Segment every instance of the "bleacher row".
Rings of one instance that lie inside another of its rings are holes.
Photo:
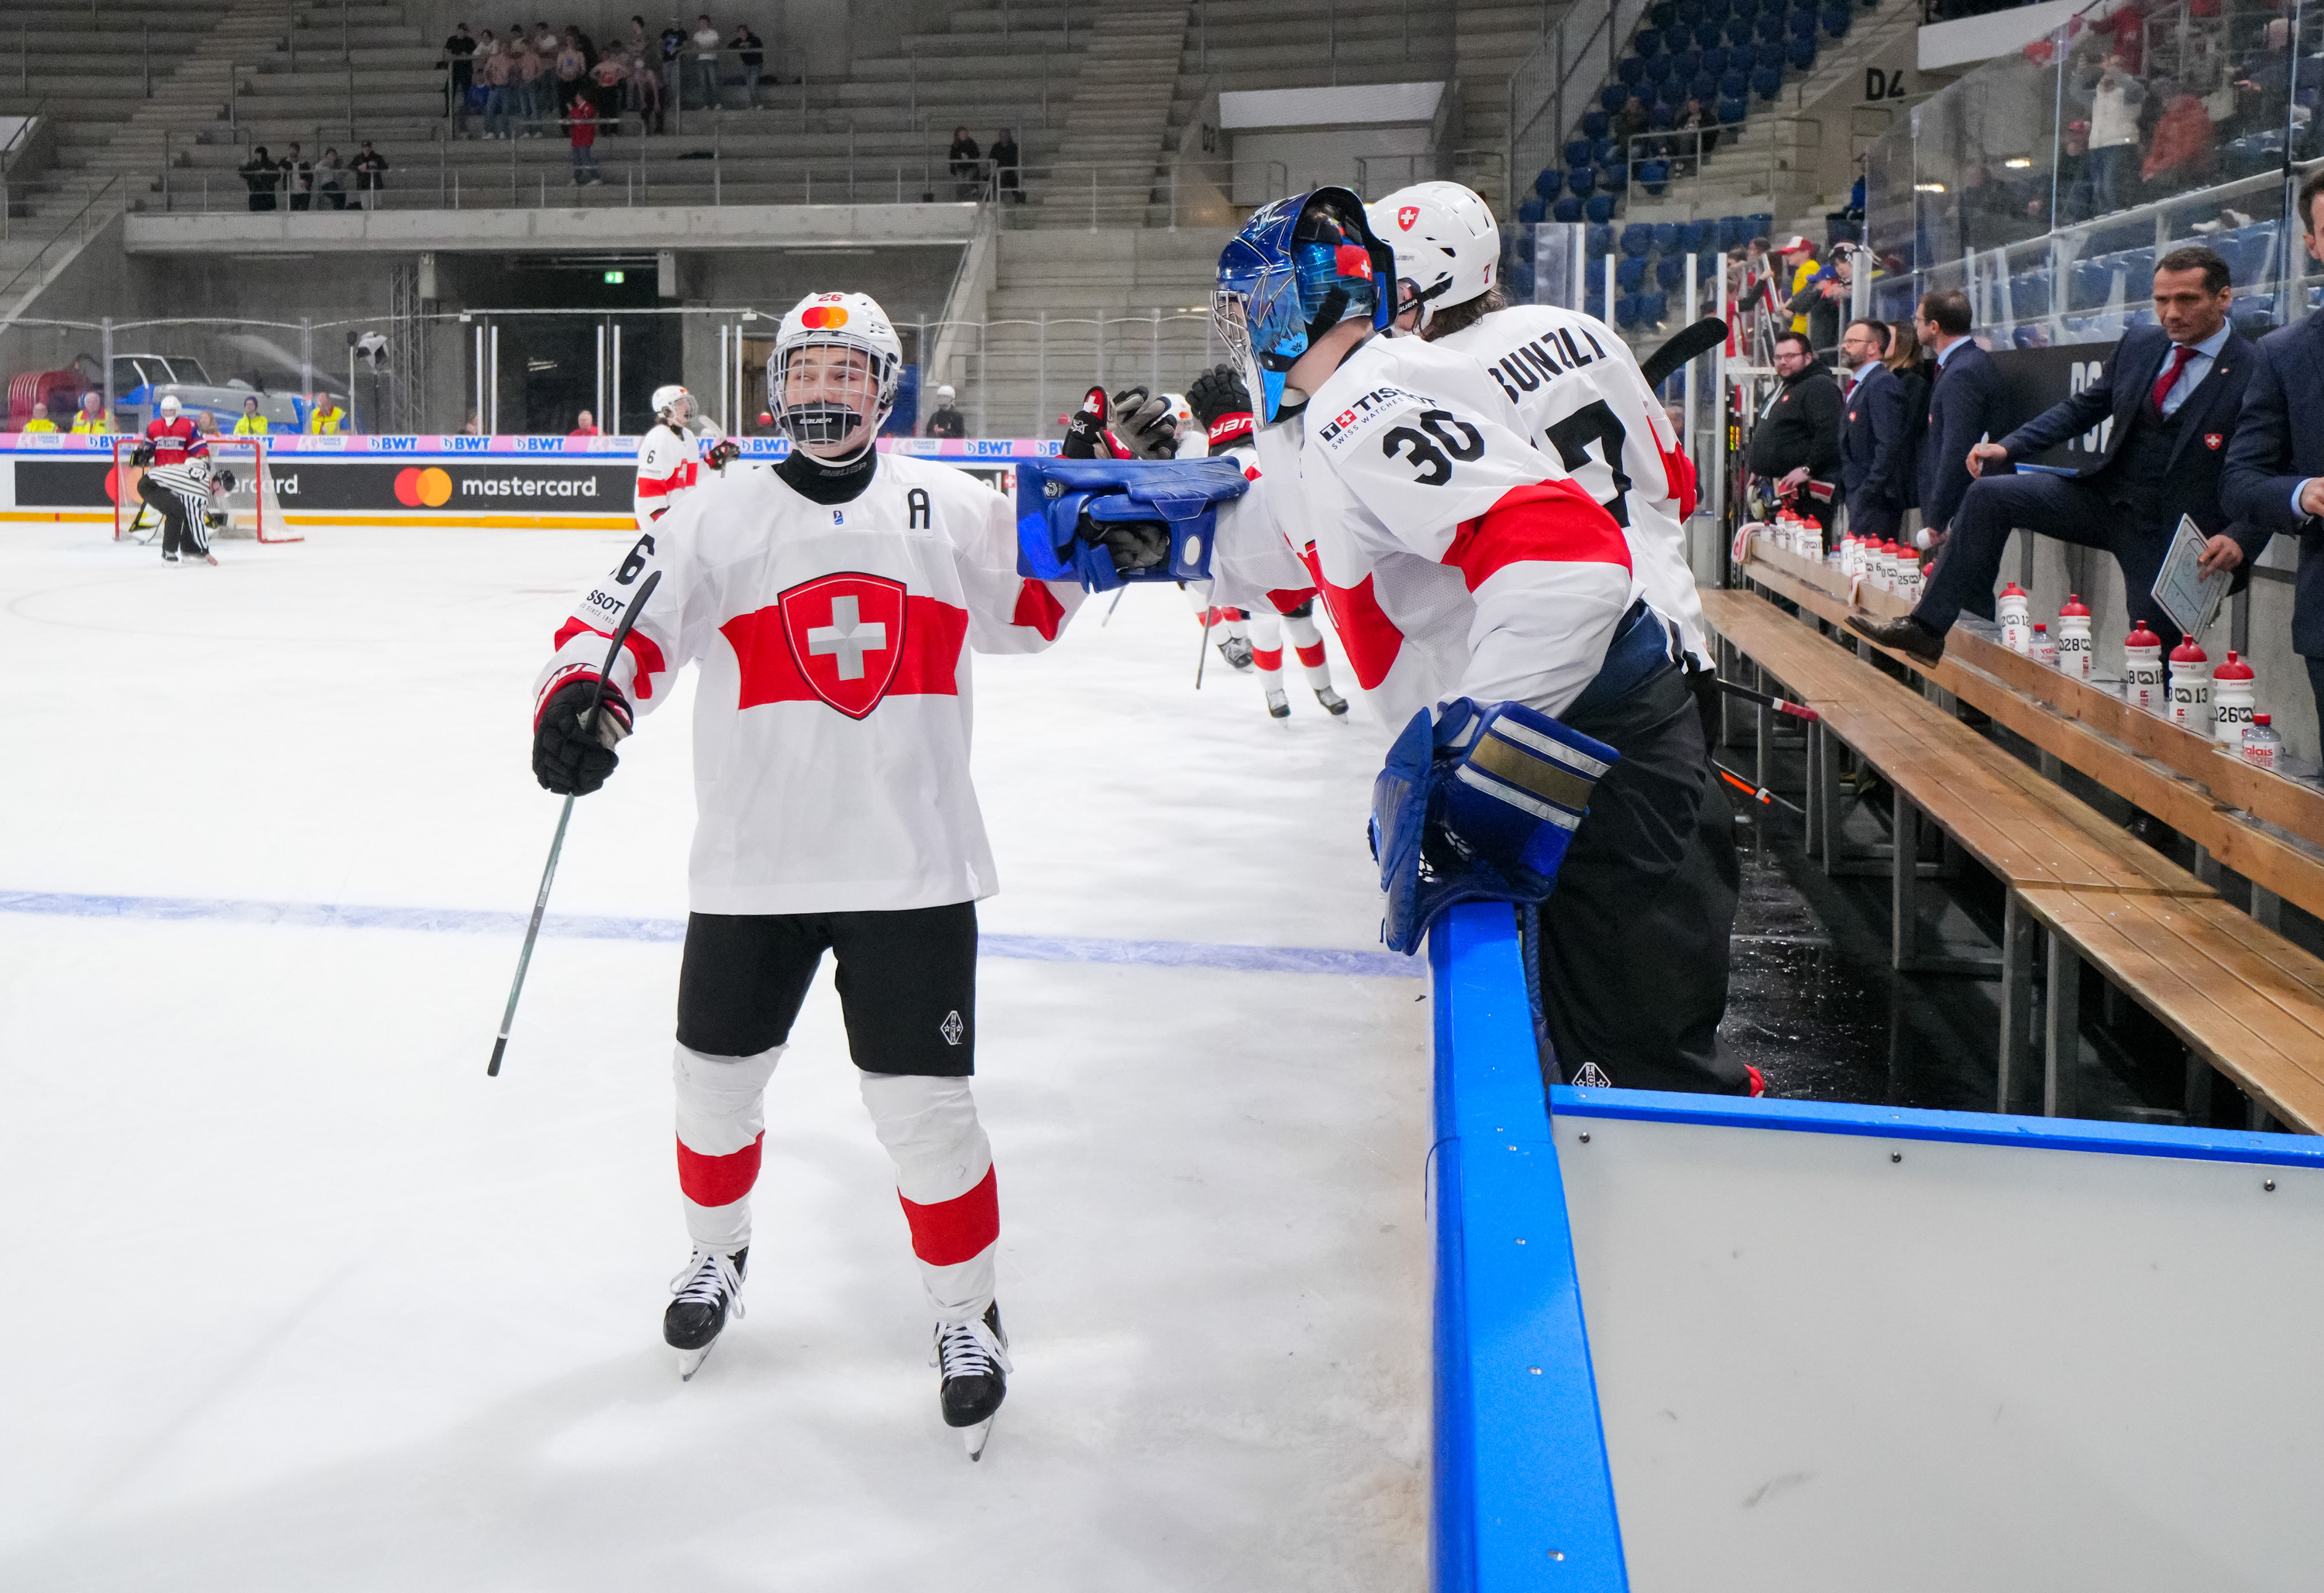
[[[2006,278],[2007,302],[1993,304],[1991,320],[2016,322],[2013,343],[2029,347],[2040,339],[2032,323],[2057,314],[2069,334],[2095,337],[2118,336],[2123,327],[2153,324],[2154,312],[2145,299],[2159,253],[2153,243],[2126,248],[2118,234],[2098,234],[2090,243],[2102,250],[2072,262],[2062,274],[2064,299],[2055,299],[2052,273],[2047,268],[2015,272]],[[2226,259],[2236,290],[2233,310],[2239,325],[2255,318],[2262,330],[2273,330],[2275,296],[2271,288],[2280,228],[2272,221],[2249,225],[2200,239]],[[2324,290],[2310,289],[2309,308],[2317,308]],[[2142,224],[2135,232],[2152,239],[2152,227]]]
[[[1698,291],[1711,295],[1724,253],[1772,232],[1774,216],[1765,212],[1682,222],[1631,223],[1618,228],[1611,222],[1591,225],[1584,235],[1586,313],[1625,329],[1660,326],[1667,320],[1676,294],[1683,292],[1687,257],[1696,257]],[[1503,281],[1520,302],[1530,300],[1535,290],[1535,218],[1505,229]],[[1607,316],[1603,261],[1609,256],[1617,257],[1614,314]]]

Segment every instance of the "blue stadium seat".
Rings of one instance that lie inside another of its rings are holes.
[[[1653,252],[1658,254],[1668,254],[1677,252],[1681,227],[1679,224],[1667,222],[1655,224],[1652,228]]]
[[[1673,21],[1690,29],[1703,20],[1704,8],[1699,0],[1681,0],[1673,10]],[[1665,23],[1660,24],[1667,29],[1672,24]]]
[[[1633,223],[1623,227],[1618,243],[1621,253],[1627,257],[1643,258],[1651,251],[1654,229],[1649,224]]]
[[[1723,125],[1733,126],[1744,123],[1748,118],[1748,100],[1741,97],[1722,96],[1718,104],[1718,119]]]
[[[1646,279],[1646,262],[1643,258],[1627,257],[1619,261],[1617,267],[1617,285],[1625,293],[1634,293],[1641,288]]]
[[[2050,308],[2049,276],[2044,272],[2029,272],[2016,274],[2010,279],[2010,303],[2015,318],[2022,321],[2048,315]]]
[[[1597,190],[1597,177],[1595,168],[1587,164],[1577,164],[1567,172],[1567,188],[1576,198],[1586,200]]]
[[[1685,261],[1683,256],[1670,253],[1660,258],[1656,263],[1656,282],[1662,289],[1674,290],[1682,289],[1684,280]]]
[[[1647,19],[1655,28],[1668,28],[1675,18],[1677,10],[1674,0],[1660,0],[1647,9]]]
[[[1661,55],[1644,61],[1645,78],[1648,84],[1661,84],[1669,81],[1674,72],[1675,65],[1674,58],[1667,55]]]
[[[1634,87],[1645,78],[1646,61],[1636,56],[1625,56],[1617,64],[1616,72],[1620,83]]]
[[[1817,53],[1816,42],[1813,35],[1805,37],[1796,37],[1792,40],[1787,54],[1790,65],[1803,71],[1813,69]]]
[[[1588,164],[1591,161],[1595,140],[1586,138],[1567,141],[1564,147],[1565,164],[1570,168]]]
[[[1627,163],[1618,161],[1599,169],[1598,176],[1600,191],[1609,194],[1618,194],[1628,189],[1628,170]]]
[[[1600,90],[1600,106],[1603,112],[1609,114],[1620,109],[1628,95],[1628,87],[1618,82],[1605,85]]]
[[[1802,37],[1813,38],[1817,31],[1818,18],[1812,11],[1792,12],[1788,19],[1788,32],[1793,38]]]
[[[1674,78],[1681,81],[1690,80],[1701,71],[1702,51],[1690,46],[1674,53],[1671,58],[1674,62]]]
[[[1609,223],[1612,218],[1615,202],[1612,195],[1602,193],[1592,195],[1586,202],[1584,214],[1590,222],[1596,223]]]
[[[1680,250],[1684,253],[1701,254],[1715,247],[1717,224],[1707,218],[1686,222],[1680,229]]]
[[[1585,294],[1584,313],[1601,321],[1604,319],[1604,300],[1600,292],[1593,290]]]
[[[1668,318],[1668,299],[1666,293],[1657,290],[1641,295],[1639,301],[1639,321],[1649,326],[1661,326]]]
[[[1649,121],[1650,128],[1655,131],[1668,131],[1675,122],[1675,113],[1668,103],[1658,102],[1650,111]]]
[[[1648,195],[1661,197],[1667,188],[1670,175],[1670,162],[1658,159],[1641,161],[1638,170],[1638,181]]]
[[[1598,140],[1591,152],[1590,159],[1600,167],[1607,167],[1620,163],[1622,157],[1621,146],[1610,138]]]
[[[1764,14],[1758,20],[1756,31],[1757,39],[1762,41],[1781,41],[1786,35],[1786,25],[1783,14],[1779,13]]]
[[[1526,198],[1518,207],[1518,220],[1525,225],[1536,225],[1545,219],[1546,213],[1545,202],[1542,198],[1536,196]]]
[[[1704,0],[1702,8],[1703,21],[1717,23],[1722,22],[1731,14],[1732,6],[1729,0]]]
[[[1720,93],[1720,79],[1706,72],[1694,79],[1690,90],[1692,97],[1707,110],[1714,106]]]
[[[1517,302],[1532,302],[1536,284],[1535,267],[1529,258],[1519,258],[1506,274],[1505,281]]]
[[[1551,216],[1558,223],[1569,225],[1580,223],[1582,218],[1582,201],[1571,196],[1557,199],[1551,209]]]
[[[1545,168],[1537,174],[1533,185],[1533,192],[1546,203],[1554,200],[1562,191],[1563,181],[1563,170],[1556,168]]]
[[[1754,42],[1757,32],[1756,19],[1738,16],[1730,21],[1726,29],[1726,37],[1730,46],[1748,48]]]
[[[1660,30],[1654,28],[1640,28],[1633,37],[1633,49],[1639,57],[1650,58],[1662,51],[1663,39]]]
[[[1827,35],[1835,39],[1844,37],[1848,32],[1852,22],[1852,14],[1843,5],[1836,5],[1822,13],[1821,24]]]
[[[1754,69],[1751,79],[1751,87],[1762,100],[1772,103],[1779,97],[1781,90],[1781,74],[1778,69],[1771,66],[1761,66]]]
[[[1614,229],[1609,223],[1591,225],[1585,237],[1585,254],[1594,260],[1615,252],[1617,246]]]
[[[1615,316],[1616,324],[1621,328],[1628,328],[1637,325],[1640,318],[1641,296],[1634,292],[1625,294],[1618,298],[1616,304]]]
[[[1780,73],[1784,63],[1786,53],[1785,46],[1781,41],[1763,41],[1754,47],[1755,68],[1774,68]]]
[[[1727,71],[1729,53],[1724,47],[1712,47],[1702,50],[1697,77],[1707,74],[1714,78]]]
[[[1722,251],[1744,247],[1751,236],[1749,218],[1738,215],[1720,216],[1717,226],[1717,246]]]
[[[1718,92],[1720,98],[1740,98],[1749,92],[1749,83],[1747,69],[1738,67],[1727,71],[1720,79]]]
[[[1706,22],[1694,28],[1693,36],[1696,45],[1706,51],[1723,46],[1727,36],[1725,25],[1717,22]]]
[[[1580,130],[1584,138],[1593,141],[1605,135],[1609,124],[1607,112],[1600,110],[1591,110],[1584,113],[1581,120]]]
[[[1748,229],[1744,240],[1747,244],[1752,237],[1773,237],[1775,216],[1770,213],[1753,213],[1747,218]]]

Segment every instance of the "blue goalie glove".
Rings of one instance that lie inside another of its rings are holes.
[[[1217,507],[1248,493],[1250,483],[1235,462],[1224,459],[1147,461],[1047,458],[1018,465],[1019,572],[1036,580],[1074,579],[1092,593],[1111,590],[1129,581],[1208,580]]]
[[[1375,787],[1370,837],[1387,900],[1382,938],[1392,950],[1411,954],[1436,919],[1460,902],[1482,899],[1537,903],[1548,897],[1575,829],[1586,814],[1594,786],[1620,757],[1615,750],[1521,704],[1505,702],[1480,706],[1464,697],[1447,704],[1434,724],[1426,709],[1416,714],[1394,743]]]

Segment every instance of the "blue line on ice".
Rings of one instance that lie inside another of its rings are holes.
[[[0,891],[0,912],[78,917],[125,917],[170,921],[205,921],[301,927],[390,929],[429,933],[521,934],[528,916],[509,911],[259,902],[226,899]],[[979,938],[982,954],[1014,960],[1213,968],[1246,971],[1417,978],[1424,973],[1420,960],[1381,951],[1259,946],[1223,944],[986,934]],[[557,914],[544,917],[543,935],[567,938],[676,943],[683,940],[685,923],[682,919]]]

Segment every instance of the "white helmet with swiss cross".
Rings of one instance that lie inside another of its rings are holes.
[[[1501,250],[1499,229],[1487,202],[1472,189],[1452,181],[1432,180],[1399,189],[1368,207],[1374,232],[1395,250],[1399,284],[1398,312],[1417,306],[1416,330],[1426,327],[1436,310],[1452,308],[1480,297],[1493,287]]]
[[[830,464],[841,463],[840,450],[850,459],[869,449],[897,400],[903,361],[899,338],[877,300],[859,293],[815,293],[801,300],[782,318],[768,374],[770,408],[776,424],[794,443]]]

